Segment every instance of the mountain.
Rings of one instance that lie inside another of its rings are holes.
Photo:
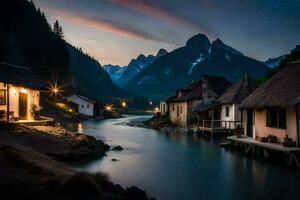
[[[63,82],[69,90],[70,88],[70,77],[68,73],[69,69],[69,56],[65,45],[65,41],[53,33],[49,24],[43,12],[36,8],[32,1],[30,2],[26,0],[9,0],[0,6],[0,22],[1,26],[0,31],[0,61],[1,61],[17,65],[28,66],[38,75],[44,80],[58,79],[59,82]]]
[[[273,69],[279,66],[280,62],[285,58],[286,58],[287,54],[285,55],[284,55],[274,58],[269,58],[266,62],[265,60],[265,64],[269,67]]]
[[[110,76],[112,80],[116,83],[116,82],[120,77],[126,68],[124,67],[120,67],[119,65],[115,65],[107,64],[109,65],[104,65],[103,68]]]
[[[98,61],[78,49],[67,43],[64,39],[59,37],[54,33],[43,12],[34,5],[33,1],[21,0],[9,0],[0,7],[0,21],[1,25],[0,34],[0,61],[12,64],[30,67],[45,83],[56,81],[64,92],[63,95],[66,96],[75,92],[93,99],[100,98],[112,102],[117,101],[124,98],[129,99],[133,102],[139,102],[140,105],[147,101],[130,92],[121,89],[114,84],[107,72],[103,69]],[[136,106],[138,103],[131,103]]]
[[[132,79],[126,86],[127,89],[152,98],[162,98],[170,94],[188,84],[193,80],[198,80],[204,75],[221,75],[226,77],[232,83],[236,81],[246,73],[255,79],[267,73],[269,69],[265,64],[254,59],[248,57],[231,47],[225,44],[219,39],[216,40],[211,43],[206,35],[199,33],[188,40],[186,45],[171,52],[157,59]]]
[[[76,92],[84,96],[88,97],[92,99],[97,99],[99,96],[103,99],[110,99],[114,97],[127,96],[126,92],[116,86],[111,79],[109,75],[102,67],[100,63],[96,60],[85,54],[80,50],[68,44],[67,47],[70,57],[70,71],[73,78],[73,87],[75,88]]]
[[[136,59],[132,59],[128,65],[128,66],[123,67],[111,65],[105,65],[104,68],[107,71],[114,82],[121,87],[123,87],[135,76],[145,68],[152,63],[157,59],[163,56],[168,53],[165,49],[160,49],[156,55],[157,56],[150,55],[146,56],[142,54],[139,55]]]

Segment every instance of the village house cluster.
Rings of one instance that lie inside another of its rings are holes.
[[[44,117],[42,118],[39,114],[42,108],[40,105],[41,94],[42,92],[47,93],[51,92],[58,96],[58,88],[52,88],[53,91],[49,91],[49,89],[46,84],[37,77],[30,69],[26,67],[13,65],[1,62],[0,63],[0,121],[3,121],[17,123],[31,123],[51,120],[50,118]],[[100,107],[95,105],[96,102],[86,97],[75,94],[63,98],[65,102],[72,105],[72,109],[67,110],[70,112],[75,112],[87,116],[92,117],[101,113]],[[64,103],[57,103],[58,105],[62,105]]]
[[[199,131],[205,131],[214,134],[221,132],[226,132],[238,134],[227,138],[231,141],[248,145],[248,152],[253,146],[258,146],[290,153],[293,152],[299,152],[300,140],[300,81],[299,77],[300,71],[300,61],[293,62],[277,73],[271,78],[261,85],[257,87],[254,81],[246,74],[238,82],[231,86],[229,82],[223,77],[208,76],[204,76],[201,80],[192,82],[188,87],[178,90],[175,95],[168,98],[160,103],[161,115],[168,115],[172,123],[184,127],[192,126],[197,126]]]

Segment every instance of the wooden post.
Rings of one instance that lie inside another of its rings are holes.
[[[212,110],[212,114],[211,127],[211,139],[213,137],[213,133],[214,121],[214,107]]]
[[[9,84],[8,83],[6,84],[7,88],[7,96],[6,94],[7,98],[7,103],[6,101],[7,105],[7,108],[6,121],[9,122],[9,115],[10,111],[10,107],[9,103],[10,105],[9,97],[10,93],[9,88]]]
[[[243,110],[241,110],[241,128],[243,128]]]
[[[297,134],[297,145],[299,148],[300,144],[300,135],[299,137],[300,131],[300,127],[298,126],[300,126],[299,123],[300,123],[299,120],[300,120],[299,117],[299,111],[298,107],[295,107],[296,115],[296,120]]]

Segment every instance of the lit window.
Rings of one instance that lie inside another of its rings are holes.
[[[6,105],[6,90],[2,89],[0,91],[0,105]]]

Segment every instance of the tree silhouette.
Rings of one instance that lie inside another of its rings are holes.
[[[53,27],[53,31],[55,34],[56,35],[61,39],[65,38],[64,37],[63,29],[62,28],[58,21],[59,20],[56,20]]]

